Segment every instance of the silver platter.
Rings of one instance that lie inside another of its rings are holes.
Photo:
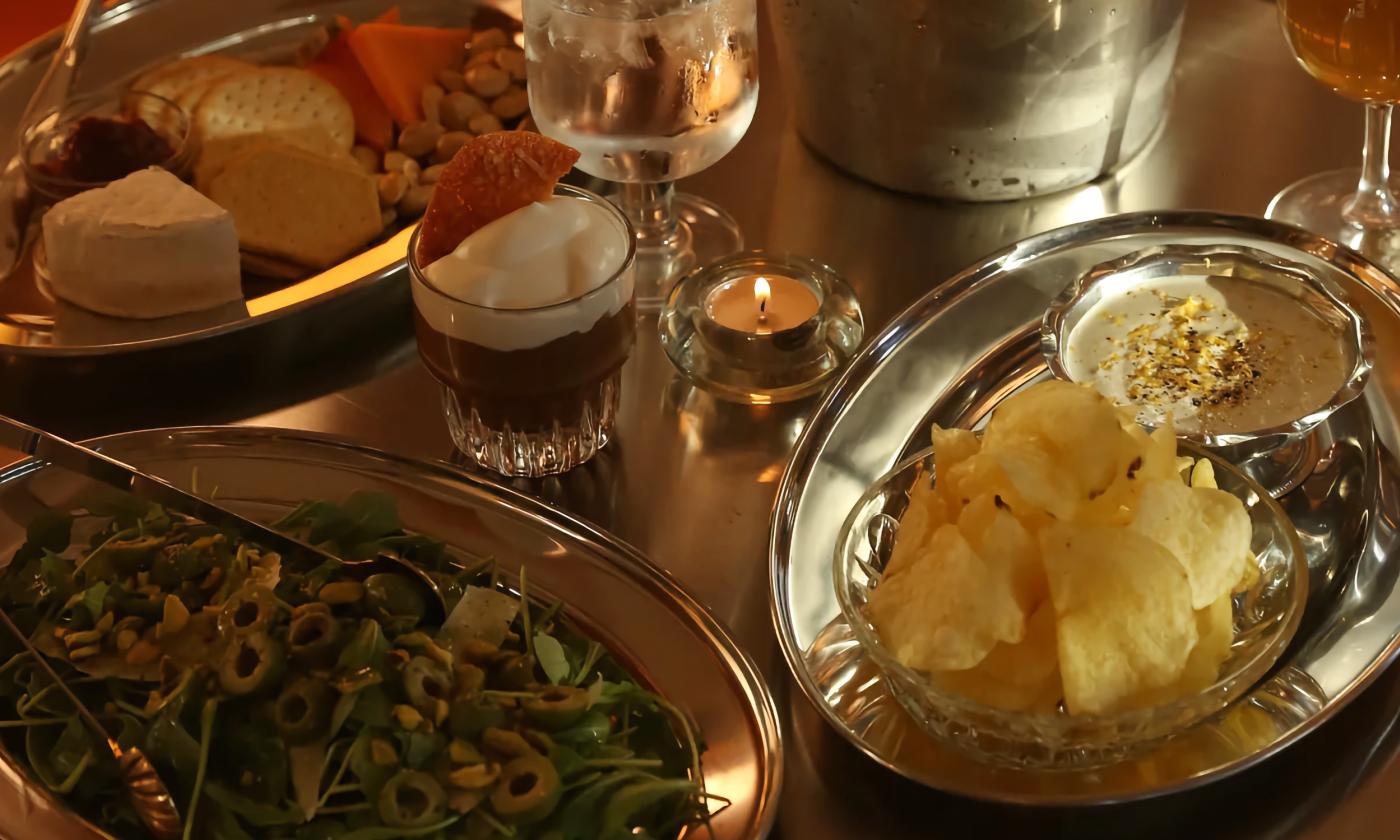
[[[926,736],[903,713],[843,622],[832,587],[831,564],[839,526],[864,490],[903,457],[926,446],[929,425],[975,426],[1008,394],[1046,375],[1037,333],[1046,306],[1059,291],[1091,267],[1153,245],[1243,245],[1302,263],[1342,286],[1372,323],[1378,360],[1400,354],[1400,283],[1353,252],[1307,232],[1260,219],[1196,212],[1124,214],[1054,230],[1022,241],[957,275],[898,316],[858,357],[824,400],[803,433],[779,490],[770,540],[771,607],[777,635],[796,681],[824,718],[858,749],[887,768],[930,787],[981,800],[1030,805],[1079,805],[1129,801],[1193,788],[1253,766],[1311,732],[1342,709],[1391,662],[1400,646],[1396,467],[1400,382],[1377,371],[1361,399],[1330,417],[1305,442],[1311,471],[1298,487],[1280,498],[1306,546],[1310,570],[1310,601],[1297,637],[1274,672],[1231,710],[1136,761],[1083,771],[1010,770],[981,764]]]
[[[246,301],[202,312],[151,320],[114,319],[59,303],[35,275],[30,254],[38,226],[19,230],[24,192],[17,164],[6,168],[16,149],[14,132],[0,136],[0,294],[0,373],[4,378],[3,405],[7,411],[25,413],[52,394],[55,379],[77,391],[107,390],[114,381],[137,381],[155,365],[171,377],[202,375],[215,365],[279,368],[294,360],[333,354],[407,333],[410,309],[404,259],[411,225],[318,274],[286,284],[244,279]],[[362,21],[384,10],[384,0],[240,0],[236,3],[191,2],[187,0],[126,0],[103,11],[96,20],[78,80],[78,94],[116,93],[143,69],[180,56],[222,52],[264,63],[292,63],[299,49],[334,27],[338,14]],[[62,31],[53,31],[0,60],[0,125],[14,127],[59,43]],[[489,1],[407,0],[401,4],[406,23],[460,27],[474,20],[513,27],[513,18]]]
[[[445,464],[404,459],[323,436],[264,428],[204,427],[133,432],[100,439],[95,446],[189,489],[194,485],[245,515],[271,520],[305,498],[339,499],[357,489],[385,491],[395,495],[406,527],[441,538],[454,548],[497,557],[509,574],[528,562],[531,588],[565,600],[568,617],[630,662],[648,682],[694,716],[704,737],[703,767],[708,791],[731,802],[712,818],[714,840],[744,840],[766,836],[774,823],[784,761],[776,706],[756,667],[707,609],[632,547],[541,502]],[[104,838],[108,835],[63,809],[40,784],[31,783],[20,768],[0,753],[0,837]],[[0,471],[0,547],[6,560],[24,539],[24,525],[34,514],[79,492],[86,480],[30,460]]]

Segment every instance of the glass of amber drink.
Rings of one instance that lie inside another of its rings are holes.
[[[1281,22],[1296,58],[1308,73],[1343,96],[1366,104],[1366,133],[1361,167],[1313,174],[1281,191],[1270,204],[1266,216],[1303,227],[1355,248],[1390,269],[1400,268],[1400,211],[1390,184],[1389,143],[1392,106],[1400,100],[1400,4],[1392,0],[1277,0]]]
[[[408,248],[418,344],[421,358],[442,387],[442,401],[449,430],[456,447],[474,464],[506,476],[537,477],[564,472],[589,460],[612,437],[620,387],[620,372],[634,342],[634,236],[626,219],[611,203],[585,190],[559,184],[551,198],[506,215],[472,233],[451,253],[426,266],[419,264],[416,232]]]

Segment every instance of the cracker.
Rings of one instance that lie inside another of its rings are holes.
[[[329,267],[363,246],[383,231],[375,180],[355,165],[332,160],[287,144],[261,144],[248,148],[233,157],[210,182],[208,196],[232,214],[242,249],[316,268]]]
[[[157,95],[177,103],[192,117],[192,107],[197,100],[182,99],[182,94],[191,89],[236,72],[255,69],[255,65],[227,56],[214,54],[181,59],[156,67],[139,76],[131,86],[131,91],[141,91]],[[159,115],[159,108],[145,102],[138,110],[138,115],[150,123]]]
[[[348,152],[354,140],[354,121],[350,105],[334,86],[312,73],[295,68],[271,67],[235,73],[215,82],[200,101],[194,115],[194,131],[203,142],[234,135],[303,129],[309,126],[321,126],[338,145]]]
[[[244,250],[240,250],[240,257],[241,266],[244,272],[276,280],[297,280],[305,277],[309,273],[307,268],[289,261]]]
[[[324,157],[353,163],[353,158],[339,146],[321,126],[306,126],[298,129],[226,136],[213,139],[202,144],[194,170],[194,184],[202,192],[207,193],[213,179],[233,157],[257,145],[282,144],[293,146]]]

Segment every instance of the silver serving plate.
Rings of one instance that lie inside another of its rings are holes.
[[[56,377],[80,391],[138,378],[154,363],[170,376],[197,375],[212,365],[236,361],[248,367],[285,364],[290,353],[302,357],[343,351],[347,343],[362,344],[391,330],[406,331],[410,309],[404,262],[411,225],[316,275],[288,283],[245,282],[246,301],[195,313],[147,321],[104,317],[56,301],[36,273],[25,244],[34,242],[37,232],[20,230],[24,192],[17,165],[0,175],[0,267],[17,266],[7,277],[0,268],[0,361],[6,374],[5,404],[13,410],[41,400]],[[240,0],[236,3],[191,2],[187,0],[127,0],[98,15],[78,79],[77,94],[117,93],[144,69],[181,56],[220,52],[264,63],[293,63],[299,51],[335,25],[337,14],[364,21],[391,5],[385,0]],[[60,41],[59,29],[0,59],[0,126],[15,126]],[[407,0],[401,4],[406,22],[434,25],[466,25],[485,9],[493,24],[511,20],[494,0]],[[13,158],[17,137],[0,133],[0,171]]]
[[[1047,375],[1038,333],[1045,308],[1062,289],[1093,267],[1145,248],[1173,244],[1244,246],[1300,263],[1343,289],[1372,325],[1376,359],[1400,354],[1400,283],[1355,253],[1307,232],[1260,219],[1200,212],[1128,214],[1061,228],[1023,240],[952,278],[900,315],[858,356],[809,421],[779,488],[770,541],[771,604],[777,635],[797,683],[825,719],[858,749],[887,768],[934,788],[978,799],[1019,804],[1071,805],[1129,801],[1200,786],[1258,763],[1317,728],[1344,707],[1390,663],[1400,646],[1400,589],[1397,585],[1395,523],[1400,513],[1395,464],[1400,381],[1375,375],[1362,397],[1331,416],[1305,440],[1310,469],[1297,487],[1279,499],[1300,533],[1309,561],[1310,597],[1298,635],[1274,672],[1232,709],[1139,760],[1086,771],[1013,770],[981,764],[924,735],[905,715],[841,618],[831,580],[831,562],[840,524],[867,487],[901,459],[927,445],[928,425],[977,426],[1004,397]]]
[[[244,515],[270,521],[305,498],[341,498],[358,488],[393,493],[406,527],[444,539],[453,548],[496,557],[510,574],[528,562],[531,590],[565,600],[568,619],[613,650],[646,681],[692,715],[706,739],[702,762],[708,791],[732,804],[715,799],[712,836],[701,828],[687,837],[741,840],[765,836],[774,823],[784,761],[776,706],[756,667],[709,611],[632,547],[541,502],[451,466],[401,458],[320,435],[263,428],[207,427],[143,431],[102,438],[91,445],[187,488],[214,495],[223,504]],[[106,833],[71,813],[0,750],[0,837],[108,838]],[[0,547],[6,560],[24,539],[24,524],[38,511],[63,503],[86,486],[87,479],[28,460],[0,470]]]

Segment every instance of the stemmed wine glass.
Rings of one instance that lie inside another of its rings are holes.
[[[1361,167],[1323,172],[1294,183],[1275,196],[1266,212],[1267,217],[1295,224],[1355,248],[1392,271],[1400,270],[1400,208],[1390,185],[1389,148],[1392,108],[1400,99],[1400,3],[1395,0],[1278,0],[1279,15],[1294,54],[1307,72],[1342,95],[1366,103],[1366,130]]]
[[[743,238],[736,222],[722,208],[700,197],[674,191],[674,181],[706,169],[730,151],[749,128],[758,100],[756,0],[523,0],[523,15],[531,112],[541,131],[580,150],[579,169],[618,185],[612,197],[636,230],[636,298],[639,309],[654,309],[666,295],[673,280],[691,267],[743,249]]]

